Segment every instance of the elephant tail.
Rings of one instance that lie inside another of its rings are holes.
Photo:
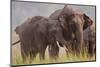
[[[21,41],[19,40],[13,43],[11,44],[14,45],[15,45]]]

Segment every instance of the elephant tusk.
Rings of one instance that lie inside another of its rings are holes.
[[[59,47],[59,42],[57,40],[56,42]]]
[[[57,40],[56,42],[59,47],[63,47],[62,43],[61,45]]]
[[[14,45],[20,42],[20,40],[17,41],[11,44]]]
[[[68,48],[64,47],[66,52],[67,50],[68,52]]]

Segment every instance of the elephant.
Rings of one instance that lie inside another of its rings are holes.
[[[21,53],[23,60],[23,61],[27,59],[26,58],[30,56],[30,59],[34,59],[36,56],[38,52],[38,47],[36,43],[35,45],[33,41],[34,39],[33,40],[34,36],[33,33],[34,35],[33,31],[34,33],[34,25],[36,25],[35,21],[36,22],[38,22],[43,19],[45,18],[41,16],[35,16],[31,18],[28,18],[24,23],[19,26],[16,27],[15,31],[19,36],[20,40],[17,42],[21,42]]]
[[[60,9],[57,10],[52,13],[49,17],[50,19],[57,20],[59,21],[62,27],[63,31],[63,37],[68,43],[69,41],[69,45],[71,42],[73,51],[75,51],[75,52],[78,56],[82,50],[83,52],[82,48],[83,44],[83,30],[84,30],[89,26],[88,23],[92,21],[86,14],[81,12],[77,10],[75,10],[67,5],[65,5],[64,8]],[[62,45],[67,47],[65,48],[68,48],[68,45],[64,44]]]
[[[40,60],[44,60],[45,58],[45,51],[48,45],[51,46],[53,46],[53,48],[51,47],[49,47],[50,50],[54,50],[51,52],[50,52],[49,56],[54,59],[57,59],[59,52],[59,48],[56,42],[57,41],[62,44],[66,44],[67,43],[64,39],[63,37],[61,24],[57,21],[59,20],[54,20],[43,17],[36,18],[40,20],[36,20],[34,18],[34,17],[31,19],[29,19],[25,22],[19,26],[18,27],[17,26],[15,30],[16,32],[19,36],[21,44],[21,50],[22,58],[25,60],[29,55],[30,57],[30,59],[34,59],[36,56],[38,52],[39,54]],[[34,23],[34,19],[35,21]]]
[[[83,33],[84,39],[85,49],[86,47],[91,58],[92,56],[93,58],[93,54],[95,54],[96,50],[96,35],[95,26],[95,22],[93,22],[89,27],[85,29]]]

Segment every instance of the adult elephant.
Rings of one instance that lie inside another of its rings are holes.
[[[77,55],[79,55],[82,50],[83,42],[83,30],[87,28],[88,27],[88,23],[91,22],[91,19],[85,14],[79,11],[73,9],[67,5],[65,5],[63,9],[61,9],[57,10],[50,15],[49,18],[54,20],[58,20],[61,24],[63,31],[63,36],[64,38],[67,42],[76,43],[72,45],[73,48]],[[67,49],[68,47],[68,45],[64,44],[62,45],[66,46]]]
[[[25,60],[29,55],[32,60],[33,57],[33,59],[35,58],[37,53],[39,53],[40,60],[44,60],[45,58],[45,52],[46,48],[48,45],[52,45],[54,47],[49,49],[52,49],[53,51],[54,52],[50,53],[50,57],[54,59],[56,59],[57,55],[58,57],[59,48],[56,42],[57,41],[62,44],[66,44],[67,43],[64,39],[63,36],[62,27],[60,23],[59,24],[58,20],[46,19],[48,18],[41,17],[41,19],[37,21],[33,22],[34,19],[28,20],[24,23],[21,25],[17,27],[16,28],[15,30],[16,32],[19,36],[21,44],[21,50],[22,58]]]

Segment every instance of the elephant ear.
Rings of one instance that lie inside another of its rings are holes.
[[[83,14],[84,21],[83,30],[84,30],[89,26],[93,24],[93,21],[85,14]]]
[[[66,23],[65,15],[61,15],[58,17],[58,21],[60,22],[62,28],[65,29],[66,29],[67,26]]]

